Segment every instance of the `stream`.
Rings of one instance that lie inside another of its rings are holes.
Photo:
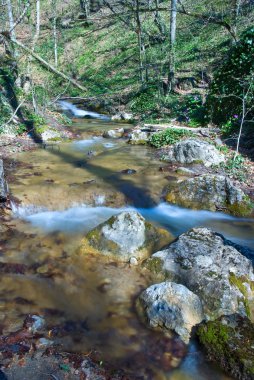
[[[79,137],[74,141],[57,144],[17,155],[9,186],[12,197],[12,213],[9,223],[12,227],[12,234],[1,242],[0,261],[24,265],[24,273],[1,273],[0,293],[1,303],[0,323],[5,334],[17,330],[23,324],[23,317],[30,313],[44,316],[49,326],[66,326],[68,333],[63,336],[55,336],[54,341],[63,345],[64,349],[75,352],[89,352],[94,349],[102,361],[108,361],[116,368],[124,369],[130,374],[141,375],[145,379],[194,380],[217,380],[230,379],[217,368],[206,361],[196,341],[191,343],[183,360],[177,359],[179,340],[175,335],[166,337],[159,332],[151,331],[141,324],[135,313],[134,302],[139,293],[153,282],[148,273],[142,269],[92,256],[81,257],[76,251],[84,234],[113,215],[127,209],[136,209],[148,220],[169,230],[175,237],[194,226],[210,227],[236,243],[254,249],[254,220],[236,218],[222,213],[189,210],[162,202],[162,194],[170,182],[177,179],[175,172],[161,170],[164,164],[154,157],[154,149],[143,146],[134,146],[127,144],[125,139],[113,140],[101,137],[104,130],[126,126],[110,122],[102,117],[95,119],[75,119],[69,128]],[[157,351],[164,351],[176,356],[174,366],[171,361],[158,359]],[[133,170],[130,175],[127,169]]]

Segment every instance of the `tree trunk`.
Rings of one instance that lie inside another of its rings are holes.
[[[53,31],[54,49],[54,57],[55,67],[59,66],[58,65],[58,58],[57,37],[57,8],[56,10],[57,4],[57,0],[52,0],[52,4],[53,20]]]
[[[175,50],[176,32],[176,28],[177,8],[177,0],[171,0],[171,4],[170,25],[170,43],[169,62],[169,66],[168,87],[168,92],[173,92],[175,87]]]
[[[90,0],[80,0],[80,4],[81,8],[85,15],[86,19],[90,16]]]
[[[142,27],[140,16],[140,13],[139,0],[136,0],[136,14],[137,34],[138,38],[139,58],[139,63],[140,79],[141,83],[144,83],[145,79],[144,72],[145,52],[145,47],[143,42]]]
[[[83,91],[86,91],[86,88],[73,79],[69,77],[65,74],[61,72],[56,68],[46,61],[41,57],[35,53],[30,49],[24,45],[19,41],[16,40],[15,43],[18,46],[24,51],[28,54],[32,56],[34,58],[43,66],[55,74],[61,77],[72,84],[76,87]]]

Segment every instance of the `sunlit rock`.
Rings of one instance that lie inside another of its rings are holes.
[[[149,223],[138,213],[134,211],[124,211],[116,216],[112,216],[109,220],[90,231],[81,242],[80,252],[85,254],[90,253],[94,253],[113,257],[118,260],[128,262],[133,256],[138,260],[145,259],[158,249],[173,240],[173,238],[169,232],[163,229],[158,228]]]
[[[150,327],[155,328],[159,327],[166,331],[171,330],[175,331],[182,339],[186,343],[188,343],[191,333],[192,327],[200,323],[204,317],[202,309],[202,305],[199,297],[182,285],[171,282],[163,282],[163,283],[152,285],[141,294],[138,303],[138,309],[145,317],[148,322]]]
[[[251,318],[254,322],[254,275],[252,263],[235,248],[232,243],[226,240],[220,235],[206,228],[195,228],[183,234],[167,248],[154,254],[149,261],[150,268],[152,268],[152,261],[156,260],[156,267],[160,272],[164,274],[164,278],[182,284],[199,297],[201,301],[204,313],[206,319],[215,319],[223,315],[228,315],[236,313]]]
[[[119,129],[114,129],[106,131],[103,133],[103,137],[107,138],[111,138],[116,139],[123,137],[124,133],[124,129],[122,128],[117,128]]]
[[[235,215],[248,215],[251,211],[251,204],[248,198],[241,189],[235,186],[230,179],[224,176],[208,174],[188,179],[179,182],[170,189],[166,195],[166,200],[171,203],[194,209],[207,209],[213,211],[219,209],[227,211]]]
[[[178,162],[182,164],[201,163],[208,167],[213,165],[217,165],[225,161],[224,155],[219,152],[214,146],[205,141],[190,138],[179,142],[169,148],[168,152],[164,156],[164,160],[170,162]]]

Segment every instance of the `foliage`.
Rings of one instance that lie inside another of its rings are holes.
[[[153,147],[159,148],[165,145],[170,145],[175,143],[179,141],[183,137],[190,136],[193,134],[192,133],[183,129],[172,128],[168,128],[163,131],[153,134],[150,139],[149,142]]]
[[[235,158],[233,157],[229,157],[225,163],[221,163],[220,165],[224,170],[229,177],[232,177],[240,181],[240,182],[244,182],[246,180],[248,172],[247,168],[245,164],[245,160],[243,156],[239,154]]]
[[[253,103],[254,82],[253,78],[254,72],[254,62],[253,58],[254,54],[254,28],[252,27],[243,33],[239,42],[230,50],[229,54],[222,64],[214,73],[214,78],[211,84],[207,103],[213,123],[214,122],[219,125],[223,125],[227,132],[230,132],[232,126],[241,124],[240,122],[242,111],[242,101],[243,95],[251,85],[252,88],[246,101],[246,107],[248,108],[252,107]],[[248,115],[248,118],[253,117],[253,111],[252,115]]]
[[[186,123],[191,127],[196,127],[202,125],[204,125],[207,121],[207,116],[205,110],[204,104],[203,104],[201,96],[198,94],[194,94],[196,95],[186,95],[183,100],[182,103],[178,103],[178,107],[174,110],[176,111],[178,116],[178,120]]]
[[[150,88],[141,92],[136,96],[134,98],[131,102],[130,105],[131,110],[136,113],[142,113],[151,112],[155,111],[159,109],[159,101],[156,97],[156,94],[152,91],[154,90]]]

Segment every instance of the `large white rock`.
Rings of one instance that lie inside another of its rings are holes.
[[[182,285],[171,282],[165,282],[153,285],[146,289],[139,297],[139,305],[141,305],[141,309],[149,323],[150,327],[154,328],[159,327],[165,330],[172,330],[179,334],[184,342],[188,343],[191,333],[192,327],[200,323],[204,318],[201,301],[198,296]]]
[[[156,227],[146,221],[138,212],[132,211],[125,211],[116,216],[112,216],[109,220],[89,232],[81,242],[80,253],[92,253],[101,254],[107,256],[112,256],[121,261],[129,261],[131,258],[142,259],[146,258],[156,251],[156,247],[160,246],[161,247],[173,240],[173,238],[168,231]]]
[[[184,164],[189,164],[197,162],[201,162],[208,167],[213,165],[217,165],[225,161],[224,155],[219,152],[214,146],[205,141],[200,140],[191,138],[184,140],[177,143],[170,148],[168,152],[164,157],[165,160],[171,162],[178,162]]]
[[[206,319],[215,319],[223,315],[229,315],[237,313],[243,316],[248,316],[254,320],[254,275],[252,263],[235,248],[232,243],[228,242],[220,235],[206,228],[195,228],[181,235],[166,249],[155,253],[150,260],[156,260],[156,266],[161,268],[161,272],[164,273],[168,280],[183,284],[200,298]]]

